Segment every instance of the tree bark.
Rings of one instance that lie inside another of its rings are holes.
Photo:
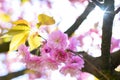
[[[72,32],[75,32],[75,29],[76,31],[81,24],[86,18],[89,14],[95,7],[95,4],[91,2],[90,1],[88,5],[82,14],[78,17],[73,25],[66,31],[64,32],[68,34],[68,36],[70,36],[74,33]]]

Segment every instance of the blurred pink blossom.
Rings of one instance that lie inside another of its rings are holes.
[[[26,45],[23,44],[19,46],[18,50],[18,54],[22,56],[22,61],[25,62],[30,58],[30,54],[29,49]]]
[[[30,57],[27,61],[26,59],[26,67],[29,69],[40,72],[40,71],[44,70],[42,62],[42,58],[41,58],[37,56],[32,56],[34,57]]]
[[[77,46],[80,46],[80,44],[76,37],[73,37],[69,39],[69,43],[70,41],[68,49],[69,48],[71,50],[76,51],[77,50]]]
[[[45,68],[54,70],[58,69],[59,62],[58,62],[55,60],[49,57],[45,57],[45,58],[42,62],[42,63],[44,67]]]

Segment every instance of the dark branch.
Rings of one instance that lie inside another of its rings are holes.
[[[9,46],[10,42],[7,42],[0,44],[0,53],[9,51]]]
[[[83,70],[83,71],[88,72],[92,74],[98,78],[98,79],[103,80],[120,80],[120,72],[116,72],[114,69],[120,64],[120,50],[118,51],[117,51],[111,54],[112,60],[112,65],[111,63],[113,71],[112,74],[109,72],[104,72],[103,68],[104,66],[103,65],[105,64],[102,59],[101,57],[96,57],[96,58],[91,56],[86,53],[83,54],[83,56],[85,59],[85,66]]]
[[[112,61],[111,60],[112,65],[112,69],[115,69],[119,64],[120,66],[120,50],[117,51],[113,53],[111,53],[111,57]]]
[[[88,72],[92,74],[98,78],[98,79],[103,80],[109,80],[109,77],[105,74],[102,72],[102,69],[100,65],[102,65],[102,62],[100,57],[98,57],[96,58],[91,56],[86,53],[84,55],[83,53],[85,64],[83,71]]]
[[[13,72],[8,74],[4,76],[2,76],[1,75],[0,80],[9,80],[16,77],[23,75],[25,73],[26,69],[16,72]]]
[[[114,0],[105,0],[105,3],[104,3],[106,7],[106,13],[105,11],[103,20],[102,33],[102,42],[101,47],[102,57],[101,55],[103,62],[104,70],[109,70],[107,71],[112,70],[110,68],[111,64],[110,49],[111,42],[112,30],[113,22],[114,18],[114,14],[112,14],[113,11],[114,13]],[[111,13],[107,13],[109,10]]]
[[[115,14],[119,13],[120,11],[120,7],[116,9],[118,10],[115,11]]]
[[[104,5],[100,3],[100,2],[96,0],[92,0],[95,4],[103,10],[104,10]]]
[[[80,15],[72,26],[66,31],[64,32],[68,34],[68,36],[70,36],[74,33],[77,28],[78,30],[78,28],[81,24],[86,18],[91,11],[95,8],[95,5],[91,2],[90,1],[84,12]]]
[[[85,63],[83,70],[83,71],[88,72],[92,74],[95,74],[93,75],[100,79],[105,80],[109,80],[109,77],[105,74],[103,73],[101,69],[103,69],[99,66],[103,64],[102,63],[101,57],[98,57],[96,58],[89,55],[85,52],[84,51],[80,52],[74,52],[76,51],[67,50],[78,56],[84,59]],[[81,53],[82,55],[84,57],[81,57]]]

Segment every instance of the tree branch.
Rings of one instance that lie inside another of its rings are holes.
[[[105,74],[103,73],[100,65],[102,65],[102,62],[100,57],[95,58],[91,56],[86,53],[87,54],[83,54],[84,58],[85,64],[83,71],[88,72],[92,74],[98,78],[98,79],[103,80],[109,80],[109,77]]]
[[[9,51],[9,46],[10,42],[7,42],[0,44],[0,53]]]
[[[103,10],[104,10],[104,5],[100,3],[100,2],[96,0],[92,0],[95,4]]]
[[[111,57],[112,61],[111,60],[112,66],[113,70],[114,69],[119,65],[120,65],[120,50],[117,51],[113,53],[111,53]]]
[[[105,0],[105,3],[104,3],[106,7],[106,11],[105,11],[103,20],[102,33],[102,41],[101,48],[102,56],[101,57],[103,61],[103,65],[101,65],[105,67],[102,68],[105,68],[103,69],[107,71],[111,70],[110,67],[111,67],[111,63],[110,50],[111,41],[112,31],[113,22],[114,18],[114,14],[111,12],[114,12],[114,0]],[[108,13],[109,12],[111,13]]]
[[[22,70],[17,72],[13,72],[8,74],[4,76],[2,76],[1,75],[0,80],[9,80],[16,77],[23,75],[25,73],[26,69],[24,69]]]
[[[91,11],[95,8],[95,5],[91,2],[90,1],[84,12],[80,15],[72,26],[66,31],[64,32],[68,34],[68,36],[70,36],[74,33],[77,28],[78,30],[78,28],[81,24],[86,18]]]
[[[114,69],[120,64],[120,50],[118,51],[117,51],[111,54],[112,60],[112,65],[111,63],[113,71],[112,74],[109,72],[104,72],[103,68],[104,66],[103,67],[104,63],[101,57],[96,57],[96,58],[91,56],[86,53],[84,53],[82,54],[84,58],[85,62],[85,65],[83,71],[88,72],[92,74],[98,78],[98,79],[103,80],[119,80],[120,78],[120,72],[116,72]]]
[[[115,14],[119,13],[120,11],[120,7],[118,7],[115,12]]]

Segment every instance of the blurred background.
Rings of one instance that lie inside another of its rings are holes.
[[[80,16],[85,9],[88,3],[88,1],[86,0],[0,0],[0,36],[2,35],[9,30],[12,26],[12,22],[13,22],[19,19],[23,19],[27,20],[33,27],[37,21],[37,16],[42,13],[52,16],[55,20],[56,22],[53,26],[52,24],[52,28],[56,27],[62,31],[64,32],[65,31],[74,23],[78,16]],[[96,7],[89,15],[85,21],[81,24],[79,29],[76,31],[74,35],[80,35],[84,34],[86,35],[83,40],[84,47],[83,45],[82,49],[87,52],[91,55],[95,57],[99,56],[101,55],[100,48],[101,47],[92,46],[91,48],[91,43],[94,45],[100,45],[101,43],[101,32],[102,22],[104,11],[103,11],[98,7]],[[0,55],[0,76],[4,76],[8,74],[9,73],[16,72],[25,69],[25,65],[21,62],[20,62],[16,51],[8,53],[7,55],[7,52],[1,52]],[[119,49],[120,43],[120,20],[120,13],[115,16],[113,27],[113,36],[112,34],[113,40],[111,40],[115,43],[116,43],[111,50],[111,52],[113,52]],[[59,71],[55,70],[57,71],[49,71],[47,75],[50,77],[46,80],[75,80],[77,79],[73,77],[70,77],[70,75],[64,76],[59,73]],[[10,80],[33,80],[28,78],[30,74],[25,74],[20,76],[12,79]],[[95,78],[94,76],[84,72],[82,76],[84,80],[95,80]],[[120,0],[115,0],[115,9],[119,7],[120,7]],[[8,39],[4,39],[0,38],[0,44],[1,44],[10,40]],[[91,30],[94,29],[98,31],[98,34]],[[41,79],[34,79],[37,80],[45,80],[44,78],[39,78]],[[99,54],[93,54],[97,52]],[[88,33],[91,32],[90,34]],[[91,39],[93,38],[94,40]]]

